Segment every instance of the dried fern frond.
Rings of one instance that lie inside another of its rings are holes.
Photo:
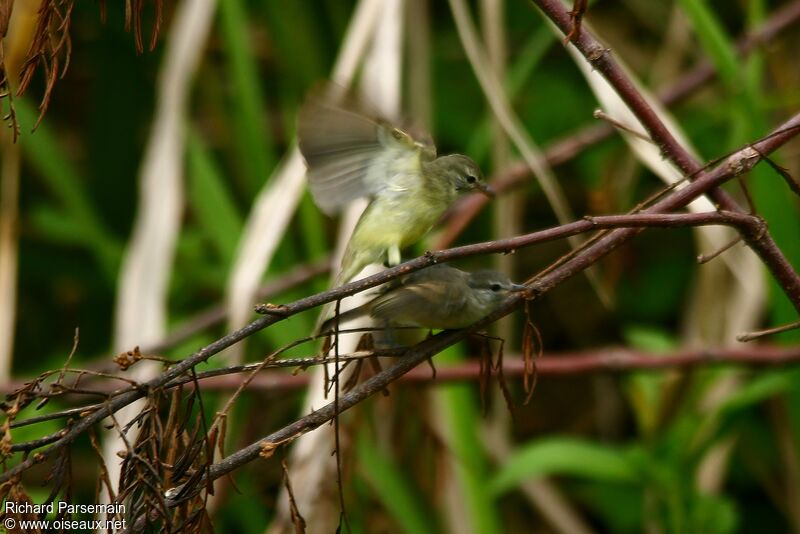
[[[45,88],[39,106],[39,115],[33,129],[37,128],[49,106],[53,90],[58,79],[64,77],[68,68],[72,51],[70,36],[71,20],[75,0],[42,0],[38,11],[36,24],[30,44],[19,72],[19,82],[15,90],[10,85],[8,73],[9,66],[2,43],[0,43],[0,104],[4,98],[8,98],[8,110],[2,117],[14,131],[14,141],[18,137],[19,129],[13,105],[13,96],[21,96],[27,90],[37,71],[41,71],[45,81]],[[142,53],[144,49],[142,37],[142,16],[145,0],[125,0],[125,29],[133,32],[137,52]],[[152,0],[154,18],[149,41],[149,50],[153,50],[160,34],[163,10],[163,0]],[[0,38],[5,38],[8,31],[15,0],[0,0]],[[105,0],[100,0],[101,21],[105,22],[106,10]]]

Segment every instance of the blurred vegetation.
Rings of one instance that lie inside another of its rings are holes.
[[[503,416],[500,398],[489,397],[489,415],[483,416],[477,384],[429,385],[430,398],[414,390],[394,386],[391,397],[362,403],[345,474],[345,495],[353,531],[435,532],[449,528],[438,474],[441,462],[454,461],[463,514],[477,532],[546,532],[553,529],[519,489],[527,481],[549,476],[587,525],[604,532],[735,532],[800,530],[796,502],[800,456],[800,382],[797,369],[756,372],[737,370],[738,386],[710,411],[702,406],[705,394],[731,370],[540,378],[530,405],[517,409],[506,433],[513,450],[499,458],[484,441],[483,431]],[[111,2],[103,25],[94,2],[76,2],[73,17],[71,66],[56,86],[47,116],[33,134],[40,80],[15,104],[23,130],[18,308],[13,374],[22,378],[63,365],[78,326],[81,341],[72,365],[87,365],[109,354],[118,269],[137,207],[137,181],[154,107],[154,86],[173,10],[166,5],[164,32],[154,52],[136,53],[132,36],[124,30],[122,9]],[[285,2],[278,0],[220,0],[209,44],[194,83],[185,159],[186,206],[170,288],[169,321],[175,327],[222,299],[238,240],[253,199],[293,140],[295,111],[309,87],[329,73],[352,10],[353,1]],[[795,27],[743,60],[733,50],[734,38],[757,26],[784,1],[656,1],[592,2],[587,20],[653,91],[701,59],[710,57],[720,76],[672,111],[704,159],[713,159],[759,136],[800,108],[800,34]],[[548,352],[624,345],[648,351],[667,351],[683,346],[682,332],[699,268],[690,230],[649,231],[601,263],[599,275],[614,297],[614,310],[605,309],[584,277],[576,277],[549,294],[531,310]],[[543,146],[592,122],[596,100],[562,45],[530,3],[508,0],[504,16],[508,53],[507,87],[515,108],[532,137]],[[431,2],[432,130],[441,152],[466,151],[490,171],[489,109],[463,52],[446,2]],[[662,187],[657,178],[631,160],[624,142],[614,135],[555,170],[575,214],[624,212]],[[214,520],[218,531],[262,532],[271,519],[282,477],[277,461],[257,461],[235,473],[237,488],[223,491]],[[765,216],[776,240],[795,266],[800,266],[800,205],[776,174],[762,165],[746,179],[759,213]],[[267,281],[325,256],[334,243],[335,226],[305,197],[266,275]],[[291,421],[303,396],[262,391],[245,393],[230,427],[235,448]],[[307,313],[257,335],[246,347],[250,361],[309,332],[315,317]],[[525,200],[520,226],[527,232],[558,224],[533,181],[512,193]],[[88,439],[74,446],[75,502],[92,502],[96,473]],[[521,279],[538,271],[567,250],[565,243],[551,243],[517,252],[514,276]],[[717,492],[698,489],[698,470],[706,454],[721,443],[732,447]],[[764,316],[765,326],[796,320],[795,311],[776,285],[771,283]],[[690,44],[665,59],[666,23],[678,9]],[[466,243],[492,239],[491,204],[457,241]],[[204,331],[163,355],[174,359],[226,333],[222,326]],[[269,299],[284,303],[326,288],[322,278]],[[387,424],[393,440],[378,439],[373,416],[388,401],[394,408]],[[797,143],[776,155],[776,161],[800,177]],[[475,347],[466,345],[436,357],[437,366],[469,356]],[[44,426],[16,431],[15,440],[42,435]],[[655,72],[653,66],[668,59],[679,68]],[[465,262],[466,267],[491,266],[491,257]],[[770,340],[796,344],[798,335],[789,333]],[[521,340],[507,339],[506,352],[516,352]],[[151,27],[153,14],[145,11],[144,27]],[[739,199],[743,194],[734,184],[726,187]],[[444,417],[429,415],[434,404]]]

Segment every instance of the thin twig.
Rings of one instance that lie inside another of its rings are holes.
[[[623,349],[609,349],[605,351],[565,354],[554,357],[541,357],[536,360],[537,372],[543,375],[570,375],[581,373],[638,370],[653,370],[711,364],[724,365],[774,366],[800,363],[800,348],[759,347],[758,350],[712,349],[679,351],[668,355],[655,355]],[[408,373],[411,381],[430,381],[430,374],[424,369],[412,369],[427,358],[516,308],[517,298],[513,297],[501,309],[467,330],[443,332],[424,341],[412,348],[393,366],[372,377],[341,397],[339,401],[339,414]],[[333,402],[285,427],[234,453],[210,468],[209,477],[217,478],[258,457],[261,448],[276,443],[285,443],[327,422],[337,414]],[[480,362],[474,360],[452,368],[439,369],[438,379],[461,380],[473,380],[480,375]],[[504,363],[504,373],[519,375],[527,372],[525,361],[521,358],[509,358]],[[178,501],[169,501],[170,506],[178,505]],[[252,385],[257,388],[258,381],[254,381]]]
[[[737,236],[726,244],[718,249],[710,253],[705,254],[701,254],[697,256],[696,260],[698,264],[703,264],[707,263],[716,258],[726,251],[730,249],[737,244],[742,241],[742,236]]]
[[[724,224],[738,227],[740,231],[755,235],[763,235],[763,222],[757,217],[744,214],[714,213],[702,214],[664,214],[651,213],[588,218],[558,227],[518,237],[459,247],[443,251],[432,252],[358,281],[315,295],[285,305],[287,314],[265,316],[207,346],[141,386],[115,395],[100,408],[79,421],[65,434],[59,433],[43,438],[43,443],[54,443],[50,447],[27,459],[0,476],[0,482],[41,462],[58,449],[67,445],[90,426],[104,417],[143,396],[147,390],[162,387],[218,352],[258,331],[304,310],[348,296],[433,264],[473,255],[510,251],[537,243],[556,239],[595,229],[622,226],[623,240],[632,237],[639,229],[629,227],[666,226],[676,227],[703,224]],[[618,246],[614,243],[617,233],[612,233],[537,281],[536,293],[540,294],[587,267]],[[736,166],[726,165],[718,168],[704,180],[697,180],[681,190],[674,192],[660,203],[679,195],[686,204],[715,178],[719,180],[732,175]],[[767,152],[778,146],[779,142],[788,140],[791,136],[770,136],[768,142],[761,142]],[[752,157],[748,155],[747,164],[754,164]],[[800,115],[795,119],[800,122]]]
[[[222,304],[217,304],[189,318],[181,325],[168,334],[163,340],[156,344],[145,348],[142,352],[153,353],[164,352],[198,333],[221,324],[227,319],[227,308]],[[262,300],[279,294],[309,281],[330,271],[331,259],[327,257],[322,260],[306,265],[302,265],[291,270],[273,281],[267,283],[260,287],[256,294],[256,298]]]
[[[262,317],[203,348],[146,383],[142,387],[116,396],[99,409],[74,424],[67,433],[50,446],[16,465],[0,476],[0,483],[44,461],[104,417],[142,397],[146,391],[163,386],[220,351],[255,333],[294,314],[369,288],[433,264],[473,255],[510,251],[520,247],[565,236],[573,232],[596,228],[604,218],[597,217],[574,222],[560,227],[519,237],[432,252],[358,281],[287,304],[288,315]],[[646,213],[605,218],[608,223],[624,221],[623,228],[611,232],[544,276],[537,278],[525,298],[535,298],[591,265],[637,234],[641,228],[629,228],[637,219],[642,226],[663,226],[666,219],[676,226],[698,224],[698,216],[704,224],[726,224],[735,226],[744,234],[748,244],[762,240],[766,234],[763,223],[758,217],[741,213],[673,214],[658,222],[652,216],[683,207],[698,196],[738,174],[752,168],[759,161],[758,153],[748,146],[732,155],[714,169],[700,174],[698,178],[682,189],[674,191],[648,209]],[[487,318],[466,330],[442,333],[414,348],[395,366],[374,376],[341,398],[340,410],[345,410],[374,392],[382,390],[389,383],[432,355],[456,342],[472,331],[511,312],[523,303],[523,295],[517,294]],[[800,113],[755,144],[760,153],[768,154],[800,133]],[[328,407],[316,412],[311,419],[305,418],[270,436],[280,440],[314,428],[334,415],[335,409]],[[785,283],[786,276],[776,276],[789,297],[800,302],[800,288]],[[228,472],[225,467],[209,473],[211,480]],[[786,268],[790,279],[797,276],[787,261]]]
[[[614,132],[613,128],[606,124],[592,124],[554,142],[544,150],[544,156],[549,166],[556,166],[565,163],[575,157],[586,148],[610,137]],[[740,55],[745,56],[759,45],[768,41],[800,20],[800,0],[796,0],[776,10],[758,29],[748,33],[737,41],[736,49]],[[658,99],[666,106],[678,103],[715,78],[718,72],[710,61],[704,60],[685,73],[675,82],[664,89],[657,92]],[[489,201],[484,195],[472,195],[461,200],[452,211],[442,236],[436,244],[437,248],[448,248]],[[530,176],[530,171],[525,161],[517,161],[496,174],[490,181],[493,189],[499,194],[526,182]]]
[[[612,347],[573,352],[562,352],[545,354],[536,358],[536,372],[543,376],[567,376],[610,371],[623,372],[709,365],[737,365],[753,367],[791,365],[800,363],[800,347],[789,348],[765,345],[746,348],[711,348],[678,350],[674,352],[654,354],[630,349]],[[290,391],[304,388],[309,384],[308,374],[289,374],[274,371],[276,365],[264,366],[264,370],[274,369],[247,379],[245,390],[275,391]],[[451,367],[441,367],[436,376],[432,376],[428,369],[414,369],[400,379],[400,383],[437,383],[441,381],[476,380],[479,376],[478,363],[470,361]],[[240,374],[249,373],[263,364],[256,364],[232,366],[196,374],[204,391],[239,389],[243,383]],[[84,406],[14,422],[10,428],[30,425],[49,420],[84,415],[98,408],[103,403]],[[401,357],[408,348],[396,348],[339,355],[341,362],[358,361],[375,357]],[[511,354],[504,358],[502,369],[507,376],[522,376],[530,373],[530,365],[522,356]],[[330,359],[311,357],[274,362],[303,368],[330,363]],[[168,384],[170,388],[192,382],[191,377]]]
[[[793,330],[800,328],[800,320],[792,323],[762,330],[743,334],[737,336],[737,340],[741,342],[748,342],[763,337]]]
[[[675,138],[608,51],[585,27],[571,42],[595,69],[602,75],[636,116],[663,154],[668,158],[690,179],[700,181],[709,174]],[[766,230],[757,237],[753,236],[747,243],[758,255],[781,285],[800,313],[800,278]],[[532,0],[563,32],[570,32],[572,25],[571,18],[560,0]],[[745,212],[728,193],[713,185],[704,191],[721,209],[738,212]],[[742,155],[735,163],[741,167],[733,169],[736,176],[748,171],[753,167],[746,160],[759,161],[763,153],[757,145],[750,148],[750,156]],[[784,125],[785,132],[800,127],[800,120]],[[680,191],[658,204],[666,203],[664,207],[680,196]],[[664,212],[664,208],[652,210]]]
[[[562,352],[536,356],[536,373],[540,376],[575,376],[605,372],[623,373],[645,371],[660,371],[665,369],[714,366],[774,367],[800,364],[800,347],[757,346],[750,349],[712,348],[678,350],[673,352],[656,354],[623,348],[604,348],[575,352]],[[398,384],[437,384],[456,381],[475,381],[480,379],[480,361],[474,357],[453,366],[440,366],[434,378],[427,368],[417,367],[398,380]],[[301,390],[309,384],[307,375],[288,376],[284,373],[262,373],[248,384],[248,390],[276,392],[283,391]],[[503,360],[502,371],[506,377],[522,377],[531,373],[529,363],[522,355],[506,354]],[[201,383],[204,391],[236,389],[241,383],[241,378],[234,375],[211,377]]]
[[[593,112],[593,117],[596,119],[605,121],[617,129],[624,131],[642,140],[652,143],[652,139],[645,134],[625,124],[610,116],[600,109],[598,109]]]

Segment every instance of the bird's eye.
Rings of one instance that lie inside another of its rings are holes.
[[[500,284],[495,283],[490,286],[490,290],[494,292],[499,292],[502,288]]]
[[[475,176],[469,175],[466,177],[466,181],[471,184],[473,184],[477,182],[477,178]]]

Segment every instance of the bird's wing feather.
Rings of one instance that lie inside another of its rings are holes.
[[[426,310],[437,301],[436,297],[437,287],[433,284],[425,284],[402,287],[389,292],[375,300],[372,305],[371,315],[378,318],[401,324],[416,323],[411,317],[406,317],[410,310]]]
[[[308,178],[311,191],[318,206],[327,213],[334,212],[356,198],[377,196],[384,192],[402,191],[414,186],[413,180],[419,180],[420,159],[430,157],[431,150],[435,151],[427,141],[418,141],[406,132],[380,119],[374,119],[356,107],[357,103],[351,99],[338,104],[331,103],[331,99],[312,94],[301,109],[298,121],[299,146],[308,166]]]
[[[435,270],[429,267],[429,272],[420,271],[406,278],[401,286],[388,291],[383,295],[375,299],[372,304],[371,315],[375,317],[399,324],[413,326],[428,326],[445,319],[451,314],[463,307],[466,293],[462,289],[461,285],[453,283],[452,270]],[[442,283],[439,276],[451,276],[447,283]]]

